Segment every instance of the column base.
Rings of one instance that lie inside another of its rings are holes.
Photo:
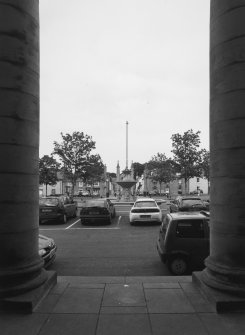
[[[202,272],[202,279],[205,283],[207,285],[213,288],[233,294],[236,294],[240,296],[245,296],[245,270],[238,268],[224,265],[216,262],[209,256],[205,261],[206,268]]]
[[[57,273],[54,271],[45,271],[47,278],[45,282],[40,286],[34,289],[22,294],[17,295],[13,297],[8,297],[0,299],[0,311],[6,312],[28,313],[32,313],[38,304],[49,292],[52,287],[56,285],[57,281]]]
[[[1,270],[0,281],[0,299],[7,297],[15,296],[27,292],[40,286],[47,280],[47,273],[43,267],[43,259],[42,261],[39,256],[36,261],[31,264],[27,264],[27,265],[12,269],[7,269],[5,272]]]
[[[206,297],[215,308],[218,313],[234,312],[243,311],[245,310],[245,297],[234,293],[234,291],[228,291],[224,289],[228,286],[218,285],[209,286],[210,282],[207,285],[208,279],[207,281],[206,269],[200,272],[193,272],[192,277],[192,282],[199,287],[204,296]]]

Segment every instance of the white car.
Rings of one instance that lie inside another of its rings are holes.
[[[162,212],[160,208],[155,200],[151,198],[140,198],[135,201],[135,202],[129,213],[129,220],[131,225],[132,225],[137,222],[149,222],[162,224]]]

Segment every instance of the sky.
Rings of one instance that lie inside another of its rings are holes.
[[[172,135],[178,133],[182,134],[190,129],[195,132],[200,130],[201,148],[209,149],[209,0],[48,0],[40,0],[40,157],[51,154],[54,147],[54,141],[62,142],[61,132],[71,134],[75,131],[83,132],[91,137],[96,143],[96,148],[92,153],[98,153],[107,167],[107,172],[115,172],[118,160],[122,171],[126,166],[126,157],[130,166],[132,162],[145,163],[158,153],[165,153],[167,157],[172,157]],[[128,137],[126,140],[126,121],[128,121]],[[126,141],[128,141],[128,157],[126,153]]]

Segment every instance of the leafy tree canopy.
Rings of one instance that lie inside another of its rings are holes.
[[[160,183],[160,185],[163,183],[168,183],[175,178],[175,165],[174,161],[170,158],[167,158],[165,154],[163,153],[157,153],[147,164],[148,175],[150,176],[152,180]]]
[[[203,176],[208,180],[210,180],[210,152],[205,149],[202,149],[201,152],[201,159],[200,168],[202,171]]]
[[[58,156],[62,163],[62,169],[66,177],[72,184],[74,189],[75,182],[79,179],[83,179],[88,175],[88,170],[93,168],[95,160],[102,161],[98,155],[91,156],[91,152],[95,147],[95,143],[92,139],[92,137],[81,132],[76,131],[71,134],[65,134],[61,133],[62,143],[54,142],[54,149],[53,154]]]
[[[108,174],[110,178],[116,178],[117,177],[116,173],[112,172],[114,173],[110,173],[110,171]]]
[[[198,131],[195,134],[191,128],[182,135],[178,133],[172,135],[171,140],[172,138],[172,145],[173,149],[172,151],[174,155],[174,160],[178,167],[178,171],[181,175],[181,177],[185,179],[185,185],[189,179],[193,177],[196,177],[201,175],[200,165],[201,161],[201,151],[198,149],[200,145],[200,136],[199,138],[200,131]]]
[[[43,157],[39,159],[39,184],[51,185],[55,185],[58,180],[57,175],[58,170],[60,165],[52,156],[44,155]]]
[[[89,163],[89,167],[86,171],[83,176],[83,180],[87,182],[92,184],[96,181],[100,181],[102,178],[104,170],[104,166],[102,161],[100,155],[96,154],[94,155],[90,155],[88,163]]]
[[[139,177],[143,175],[145,168],[145,164],[142,164],[138,162],[134,162],[133,164],[134,172],[134,179],[138,179],[136,178]]]

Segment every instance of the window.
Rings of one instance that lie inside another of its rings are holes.
[[[200,180],[199,176],[198,178],[197,176],[197,182],[201,181]]]
[[[182,238],[204,238],[204,225],[203,220],[179,220],[177,224],[176,231],[176,236]]]
[[[156,201],[140,201],[135,203],[135,207],[142,207],[140,208],[145,207],[155,207],[157,206],[155,202]]]

